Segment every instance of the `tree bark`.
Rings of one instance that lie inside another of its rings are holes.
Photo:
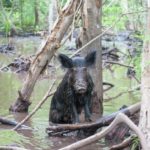
[[[147,22],[145,36],[145,38],[146,36],[143,50],[142,59],[142,72],[141,87],[142,99],[141,108],[140,117],[140,121],[139,125],[141,129],[145,136],[148,149],[150,149],[150,66],[149,62],[150,58],[150,0],[147,0],[148,7],[148,11],[146,21]]]
[[[70,3],[67,3],[68,5],[64,7],[64,8],[56,21],[53,29],[51,33],[48,37],[41,49],[41,50],[36,56],[33,62],[32,62],[26,79],[21,90],[20,92],[19,90],[19,95],[16,101],[13,105],[10,106],[10,111],[21,112],[27,112],[30,104],[29,100],[31,96],[33,90],[37,80],[40,75],[45,69],[45,68],[49,62],[52,58],[54,54],[60,46],[60,43],[65,34],[72,22],[74,13],[79,3],[79,0],[73,1],[75,0],[71,0]]]
[[[82,14],[83,26],[79,37],[77,41],[77,48],[84,46],[87,43],[98,35],[101,31],[101,7],[102,3],[101,0],[83,0],[84,3],[83,4]],[[102,76],[102,53],[100,39],[99,37],[98,39],[91,43],[90,45],[83,49],[83,55],[85,55],[91,51],[92,51],[96,50],[97,52],[96,64],[95,66],[91,71],[95,86],[95,89],[93,99],[93,112],[101,114],[99,115],[101,116],[103,112],[103,95]],[[92,73],[95,72],[95,74]]]

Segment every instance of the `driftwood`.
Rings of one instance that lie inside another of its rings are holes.
[[[107,115],[101,118],[95,122],[91,123],[83,124],[62,124],[52,125],[47,128],[46,131],[50,136],[57,135],[61,135],[66,132],[69,132],[77,130],[83,130],[83,131],[85,130],[87,135],[89,135],[95,133],[97,129],[105,126],[108,126],[120,112],[126,114],[127,116],[131,116],[140,110],[140,103],[138,103],[121,110],[110,115]]]
[[[142,132],[128,117],[122,113],[119,113],[115,118],[111,124],[103,130],[101,132],[97,133],[94,135],[82,140],[77,142],[65,147],[60,149],[61,150],[73,150],[78,149],[82,147],[92,143],[98,140],[103,137],[107,134],[118,124],[122,122],[126,124],[136,133],[140,140],[142,148],[144,149],[142,150],[148,150],[145,138]]]

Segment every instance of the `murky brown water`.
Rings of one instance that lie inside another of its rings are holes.
[[[57,150],[63,147],[75,142],[79,140],[79,138],[73,136],[65,137],[48,137],[45,131],[48,125],[48,118],[50,102],[50,97],[33,117],[24,124],[31,127],[33,130],[18,130],[19,135],[23,135],[24,138],[21,140],[19,138],[19,142],[15,141],[12,138],[8,143],[5,135],[0,136],[0,140],[0,145],[6,141],[6,145],[17,145],[21,141],[20,145],[25,148],[33,150]],[[11,72],[1,73],[0,71],[0,116],[7,116],[7,118],[14,119],[19,122],[28,114],[22,114],[18,113],[14,114],[10,114],[8,110],[10,105],[14,102],[17,96],[17,92],[21,87],[25,79],[25,75],[21,76]],[[38,37],[29,37],[27,38],[16,38],[10,39],[12,43],[16,46],[16,55],[12,56],[8,56],[4,54],[0,54],[0,67],[10,63],[15,57],[21,54],[27,56],[35,54],[42,40]],[[127,90],[131,86],[137,85],[134,81],[130,81],[125,77],[125,73],[124,69],[120,68],[114,73],[114,77],[107,71],[104,73],[109,76],[104,76],[105,81],[111,82],[116,84],[115,88],[111,90],[111,91],[107,93],[106,97],[110,97],[117,94],[120,91]],[[104,104],[105,108],[104,109],[104,113],[107,114],[117,110],[124,104],[132,104],[136,102],[140,94],[135,93],[133,94],[124,94],[123,96],[112,101]],[[46,78],[38,81],[31,98],[32,104],[29,109],[30,113],[36,105],[42,98],[48,89],[48,88],[52,82],[52,78]],[[107,149],[107,146],[104,146],[103,140],[100,142],[96,142],[81,149],[84,150],[103,150]],[[0,135],[3,129],[11,129],[12,127],[5,126],[0,124]],[[0,39],[0,44],[7,43],[6,39]],[[3,137],[3,142],[1,141]]]

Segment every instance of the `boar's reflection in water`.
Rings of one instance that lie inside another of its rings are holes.
[[[94,86],[92,79],[89,73],[88,72],[88,67],[92,66],[95,62],[96,58],[96,53],[95,51],[90,53],[85,57],[81,57],[77,56],[72,59],[63,54],[59,54],[59,60],[63,67],[67,68],[68,70],[65,75],[63,79],[57,89],[52,99],[51,104],[49,117],[49,121],[55,123],[79,123],[79,113],[80,115],[83,108],[84,110],[85,116],[85,120],[87,121],[91,121],[92,98],[92,94]]]

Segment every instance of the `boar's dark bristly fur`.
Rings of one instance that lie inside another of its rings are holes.
[[[62,54],[59,55],[59,59],[63,67],[68,68],[68,70],[65,75],[63,79],[57,89],[52,99],[51,104],[49,117],[49,121],[55,123],[78,123],[80,122],[79,118],[79,114],[81,114],[81,112],[84,108],[85,118],[86,121],[91,121],[92,98],[92,94],[94,86],[92,79],[89,73],[88,72],[88,67],[89,67],[95,63],[96,56],[96,52],[92,52],[85,57],[75,57],[72,59]]]

